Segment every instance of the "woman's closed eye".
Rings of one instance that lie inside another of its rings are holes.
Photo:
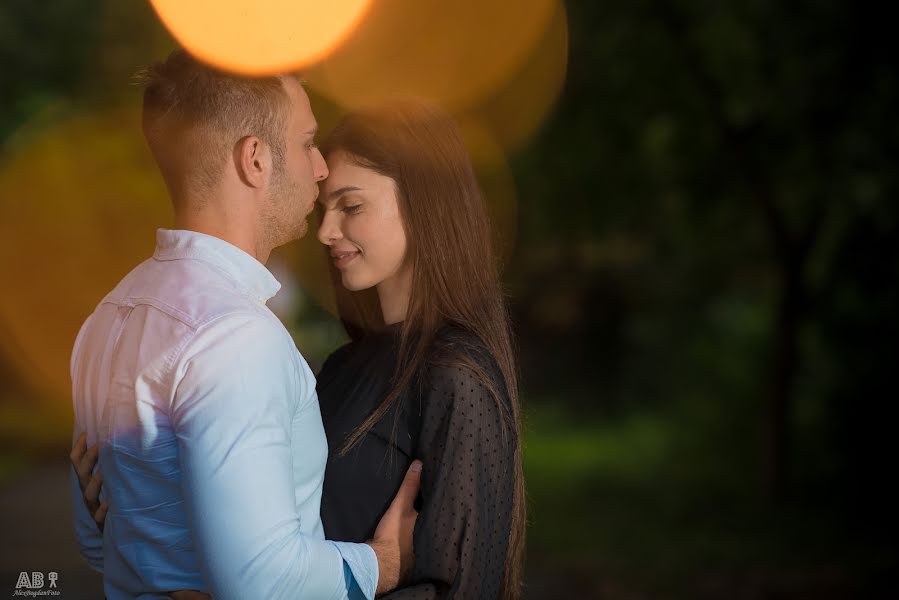
[[[354,214],[358,213],[361,208],[362,204],[349,205],[342,208],[343,212],[347,214]]]

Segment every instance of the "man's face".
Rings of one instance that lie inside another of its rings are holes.
[[[278,244],[285,243],[303,237],[308,229],[307,217],[312,210],[319,192],[318,182],[329,176],[327,166],[313,139],[317,131],[317,123],[311,109],[308,97],[300,84],[294,78],[286,77],[283,82],[290,101],[290,111],[285,139],[284,157],[280,167],[276,164],[273,171],[269,208],[270,226],[274,229],[273,236]]]

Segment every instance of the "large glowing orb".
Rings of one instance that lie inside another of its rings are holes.
[[[246,75],[267,75],[296,70],[322,58],[342,42],[353,30],[365,14],[371,0],[263,0],[237,2],[230,0],[150,0],[159,18],[180,44],[199,59],[222,69]]]
[[[305,76],[313,88],[347,108],[357,108],[375,103],[396,94],[412,94],[432,99],[456,112],[470,109],[502,88],[509,79],[521,70],[539,43],[557,11],[558,0],[454,0],[383,0],[373,4],[372,9],[354,33],[324,61],[307,72]]]
[[[152,254],[155,243],[155,228],[169,224],[171,211],[164,185],[141,138],[138,111],[115,111],[59,117],[26,127],[7,143],[14,152],[0,164],[0,281],[4,282],[0,303],[0,350],[31,386],[60,400],[66,411],[70,410],[69,358],[78,328],[106,293],[132,268]]]

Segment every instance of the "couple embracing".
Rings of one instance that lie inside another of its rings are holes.
[[[99,304],[78,333],[71,361],[75,417],[72,482],[76,534],[83,556],[103,575],[106,598],[303,599],[374,598],[376,594],[398,599],[519,597],[525,516],[516,367],[485,205],[456,123],[438,108],[408,100],[348,115],[318,149],[316,120],[301,82],[296,77],[244,78],[218,72],[180,50],[143,71],[143,131],[169,192],[175,215],[175,229],[158,229],[154,255],[136,267]],[[265,266],[272,249],[306,235],[310,213],[317,212],[317,236],[330,263],[339,314],[351,341],[331,354],[315,378],[284,326],[265,304],[281,286]]]

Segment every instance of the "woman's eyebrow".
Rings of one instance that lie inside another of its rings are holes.
[[[328,198],[330,200],[335,200],[344,195],[350,192],[359,191],[363,189],[355,186],[344,186],[329,193]]]

